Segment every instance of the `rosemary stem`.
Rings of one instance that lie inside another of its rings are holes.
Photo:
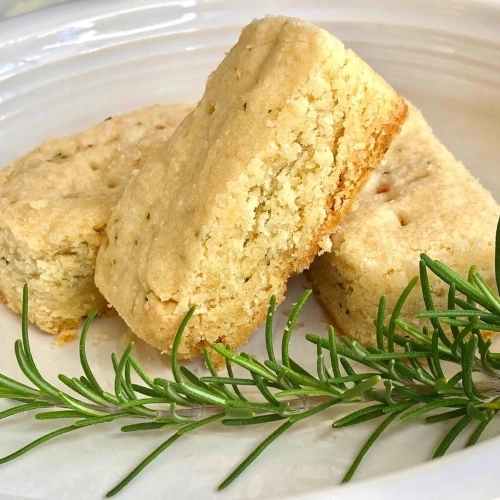
[[[416,315],[416,319],[427,321],[428,325],[418,329],[411,318],[402,317],[404,304],[411,290],[418,283],[416,278],[406,287],[392,312],[386,308],[386,299],[382,296],[375,323],[376,346],[363,346],[347,337],[337,339],[333,327],[329,326],[327,338],[311,334],[305,335],[316,351],[316,374],[310,373],[290,356],[290,344],[299,314],[312,291],[306,291],[294,306],[282,335],[280,360],[276,357],[274,324],[276,297],[271,297],[265,328],[266,360],[258,360],[246,353],[237,353],[219,344],[211,344],[204,353],[210,376],[200,377],[179,363],[178,354],[183,334],[194,308],[186,314],[175,336],[172,348],[171,377],[152,379],[132,354],[133,344],[129,345],[121,356],[111,354],[111,368],[115,374],[113,392],[105,392],[91,369],[85,347],[89,326],[96,313],[90,315],[82,331],[79,354],[83,375],[76,377],[58,376],[69,392],[63,392],[44,378],[32,355],[28,332],[28,288],[24,286],[21,337],[13,346],[17,362],[30,384],[19,382],[0,373],[0,399],[9,399],[17,405],[0,412],[0,420],[28,412],[37,421],[73,420],[72,424],[42,436],[0,460],[0,466],[53,439],[76,430],[122,419],[131,419],[132,423],[121,428],[124,433],[173,429],[174,433],[155,449],[114,488],[107,495],[117,494],[147,466],[184,435],[218,420],[227,427],[240,428],[282,421],[236,468],[218,488],[225,488],[244,472],[270,445],[298,421],[307,419],[337,404],[365,403],[353,412],[333,421],[332,428],[355,425],[379,418],[383,418],[361,449],[344,477],[344,482],[350,479],[373,444],[396,419],[405,422],[419,417],[429,424],[457,420],[437,448],[434,456],[441,456],[469,426],[474,428],[465,446],[476,443],[489,423],[500,413],[500,353],[491,352],[492,341],[482,334],[489,331],[500,331],[500,297],[472,265],[467,280],[445,265],[422,254],[420,264],[420,281],[426,312]],[[448,286],[448,309],[435,309],[430,272]],[[228,376],[219,376],[210,358],[210,349],[224,358]],[[497,289],[500,285],[500,220],[496,237],[495,266]],[[441,362],[453,363],[457,371],[450,379],[445,376]],[[234,364],[247,372],[242,378],[233,376]],[[244,395],[240,388],[252,386],[254,393]],[[141,379],[132,383],[132,371]],[[485,376],[478,382],[477,372]]]

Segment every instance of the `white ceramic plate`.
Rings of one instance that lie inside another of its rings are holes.
[[[358,0],[347,2],[327,0],[296,1],[126,0],[101,2],[88,0],[78,1],[0,23],[0,165],[34,147],[40,140],[78,130],[110,115],[160,101],[195,99],[201,95],[206,77],[237,38],[241,25],[267,13],[297,16],[316,23],[337,35],[369,62],[404,95],[420,106],[442,140],[500,200],[500,140],[500,3],[491,1],[429,0],[414,1]],[[188,437],[157,459],[119,498],[208,498],[227,499],[292,497],[299,498],[493,498],[500,495],[497,467],[500,457],[499,426],[489,429],[486,442],[438,461],[417,465],[427,459],[447,426],[395,426],[365,460],[352,486],[337,487],[340,479],[370,430],[370,425],[333,431],[329,423],[340,414],[333,411],[294,430],[273,445],[235,484],[221,494],[214,489],[270,429],[226,430],[216,426]],[[164,438],[155,433],[138,436],[121,436],[117,425],[66,436],[0,468],[0,498],[99,498]],[[111,386],[111,371],[107,363],[109,352],[123,349],[124,325],[117,319],[97,322],[90,337],[90,358],[99,376]],[[51,338],[32,329],[33,352],[46,376],[54,381],[58,372],[79,375],[75,343],[54,350]],[[53,427],[24,417],[0,422],[0,455],[6,454]],[[20,331],[20,318],[0,306],[0,371],[18,377],[12,346]],[[310,367],[314,364],[314,349],[300,337],[306,331],[325,332],[319,308],[312,300],[302,320],[305,324],[294,340],[294,356]],[[136,353],[152,372],[165,375],[169,362],[140,342]],[[300,277],[292,281],[284,311],[301,292],[303,283]],[[262,335],[258,332],[245,350],[263,356]],[[284,325],[285,317],[279,313],[277,331]]]
[[[23,14],[34,11],[54,5],[61,4],[70,0],[3,0],[0,3],[0,20],[4,18],[11,18]]]

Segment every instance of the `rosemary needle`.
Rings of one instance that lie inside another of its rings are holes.
[[[391,414],[379,425],[371,435],[362,448],[353,462],[351,466],[346,474],[342,480],[343,483],[350,481],[350,480],[356,471],[365,455],[384,431],[401,413],[401,411],[399,411]]]
[[[260,443],[220,484],[219,489],[227,488],[277,439],[294,425],[335,405],[357,403],[365,406],[333,422],[332,428],[357,425],[368,420],[383,419],[366,441],[346,473],[343,483],[351,479],[368,452],[383,433],[395,420],[403,422],[419,418],[430,424],[451,420],[456,421],[437,447],[433,457],[442,456],[469,425],[474,427],[465,446],[474,445],[500,410],[500,353],[491,352],[491,340],[484,340],[481,331],[500,331],[500,222],[496,231],[495,263],[496,291],[491,289],[473,265],[466,280],[444,264],[422,254],[420,262],[420,277],[412,280],[402,293],[390,318],[386,321],[386,299],[382,296],[374,323],[376,347],[364,347],[346,337],[338,343],[333,327],[329,326],[326,337],[309,334],[305,337],[311,344],[311,355],[316,357],[316,373],[311,373],[290,357],[290,344],[297,319],[312,291],[306,291],[293,307],[281,338],[281,350],[274,349],[276,297],[271,297],[265,327],[266,360],[260,361],[244,353],[233,352],[228,346],[214,344],[210,348],[224,358],[228,376],[219,376],[212,363],[209,350],[203,352],[210,375],[200,377],[180,364],[177,355],[184,331],[195,308],[190,310],[183,320],[173,342],[171,380],[150,377],[132,353],[132,343],[120,355],[111,355],[111,368],[114,372],[114,392],[106,392],[95,376],[87,359],[86,338],[95,313],[90,314],[82,330],[79,348],[79,360],[84,375],[78,378],[60,374],[59,381],[65,386],[63,391],[45,379],[37,367],[30,347],[28,329],[28,288],[24,286],[21,331],[21,338],[15,342],[14,350],[17,361],[28,382],[20,382],[0,373],[0,398],[10,400],[15,405],[0,412],[0,419],[12,418],[28,411],[36,420],[60,420],[71,423],[44,435],[0,459],[0,464],[13,460],[49,441],[79,429],[126,419],[133,421],[120,428],[125,433],[147,431],[172,433],[106,495],[115,495],[139,475],[144,468],[166,451],[185,434],[216,422],[242,433],[242,427],[283,422]],[[426,310],[416,316],[430,324],[419,330],[400,316],[406,298],[419,281]],[[429,280],[429,272],[448,285],[448,310],[436,310]],[[457,371],[450,379],[446,378],[441,365],[444,360],[455,365]],[[242,392],[243,387],[252,387],[260,397],[250,401]],[[233,364],[246,371],[246,376],[234,377]],[[481,373],[486,380],[475,381],[475,373]],[[363,367],[363,372],[358,372],[355,362]],[[140,382],[132,380],[135,373]],[[275,356],[280,351],[281,361]]]
[[[175,442],[185,434],[205,425],[207,425],[222,417],[224,413],[220,413],[198,421],[183,427],[159,446],[151,453],[136,467],[116,486],[106,494],[106,497],[112,497],[124,488],[131,481],[148,465],[156,458]]]
[[[281,435],[289,429],[294,423],[288,420],[261,442],[247,457],[243,462],[239,464],[229,476],[219,485],[218,489],[221,490],[227,487],[248,468],[249,465],[256,460],[261,453]]]

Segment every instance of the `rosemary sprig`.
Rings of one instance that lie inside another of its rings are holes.
[[[276,350],[273,341],[273,322],[277,299],[271,298],[265,327],[266,359],[262,362],[244,353],[233,352],[228,346],[214,344],[210,348],[225,359],[227,377],[215,371],[208,349],[204,353],[209,375],[199,377],[180,364],[177,354],[183,332],[194,310],[188,312],[175,337],[172,350],[172,380],[161,378],[152,379],[132,354],[133,343],[126,348],[121,356],[111,355],[111,366],[114,373],[114,391],[106,392],[98,382],[87,359],[86,342],[88,331],[95,314],[89,315],[80,336],[79,354],[83,375],[78,378],[60,375],[59,380],[65,389],[58,388],[43,377],[31,353],[28,331],[28,288],[24,286],[21,337],[13,346],[17,361],[30,385],[0,374],[0,398],[12,400],[18,405],[0,412],[0,419],[9,418],[23,412],[33,412],[36,420],[61,419],[72,423],[44,435],[0,460],[1,465],[48,441],[76,430],[120,419],[132,419],[133,423],[122,426],[121,430],[126,433],[172,429],[173,433],[106,495],[114,496],[139,474],[147,465],[187,433],[216,422],[229,427],[237,427],[281,422],[220,485],[219,490],[227,487],[277,439],[296,423],[338,405],[363,402],[366,406],[334,421],[333,428],[353,425],[376,419],[383,419],[364,445],[343,479],[349,481],[372,446],[392,422],[424,417],[428,424],[450,420],[456,421],[436,449],[434,457],[443,455],[460,434],[475,423],[466,446],[474,445],[500,410],[500,353],[491,352],[491,341],[483,338],[483,332],[500,331],[500,298],[473,266],[466,280],[447,266],[423,254],[420,261],[420,276],[411,281],[403,292],[387,324],[385,320],[386,297],[381,298],[375,322],[376,347],[364,347],[346,337],[339,343],[331,326],[326,337],[309,334],[305,337],[313,344],[316,358],[316,374],[309,373],[289,356],[289,348],[296,321],[311,292],[306,291],[291,312],[283,334],[280,349]],[[428,319],[430,325],[419,330],[400,317],[408,296],[419,280],[426,310],[416,317]],[[448,309],[436,311],[428,276],[430,271],[449,286]],[[500,284],[500,222],[496,234],[495,265],[497,288]],[[442,361],[452,362],[458,372],[449,379],[444,376]],[[248,372],[244,377],[234,377],[233,365],[238,365]],[[252,398],[242,390],[250,385],[259,396]],[[475,373],[486,375],[486,380],[475,381]],[[353,362],[363,366],[363,372],[358,371]],[[281,361],[274,353],[281,352]]]

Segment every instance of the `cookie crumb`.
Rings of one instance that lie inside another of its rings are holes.
[[[56,348],[60,348],[64,346],[65,344],[74,340],[77,339],[78,336],[75,330],[67,330],[60,332],[53,343],[53,347]]]

